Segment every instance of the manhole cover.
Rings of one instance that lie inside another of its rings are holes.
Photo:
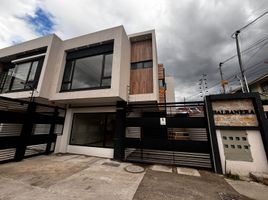
[[[132,173],[141,173],[145,171],[145,169],[143,167],[135,165],[129,165],[124,168],[125,170],[126,171]]]
[[[219,194],[221,200],[239,200],[240,199],[239,196],[235,195],[222,192],[217,193]]]

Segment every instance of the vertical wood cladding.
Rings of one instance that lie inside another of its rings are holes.
[[[152,41],[153,40],[150,39],[146,40],[134,42],[131,43],[131,62],[137,62],[149,60],[152,60]]]
[[[153,66],[149,68],[133,69],[131,69],[130,80],[130,94],[140,94],[153,93]],[[146,40],[131,42],[131,63],[140,62],[145,61],[152,60],[152,39],[148,39]]]
[[[158,78],[159,80],[163,80],[164,78],[164,69],[163,64],[158,64]]]
[[[139,94],[152,93],[153,91],[153,69],[151,68],[146,68],[142,69],[135,69],[131,70],[130,83],[130,94]]]

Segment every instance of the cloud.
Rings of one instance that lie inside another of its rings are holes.
[[[38,1],[32,0],[23,0],[19,1],[15,0],[3,0],[1,1],[0,12],[0,46],[1,48],[12,45],[12,44],[24,41],[38,37],[38,33],[37,35],[34,30],[32,30],[28,24],[21,18],[27,15],[33,15],[38,4]]]
[[[53,32],[53,28],[54,24],[53,20],[53,16],[49,13],[40,8],[37,8],[35,11],[34,16],[28,15],[27,14],[24,18],[25,22],[32,26],[32,28],[37,34],[42,35],[42,36],[47,35]]]
[[[210,92],[220,92],[219,83],[220,77],[218,68],[219,62],[223,61],[236,53],[235,42],[230,36],[236,30],[245,25],[268,9],[268,2],[264,0],[255,1],[247,0],[242,1],[226,0],[216,0],[212,1],[202,0],[146,0],[116,0],[112,1],[102,0],[63,0],[42,0],[3,0],[0,6],[0,47],[6,46],[14,43],[31,39],[54,31],[62,40],[123,24],[128,34],[134,33],[150,29],[156,29],[158,56],[159,62],[164,64],[167,74],[175,77],[176,92],[176,99],[180,101],[185,97],[190,100],[195,99],[200,92],[198,82],[204,72],[208,74],[207,82]],[[240,34],[241,50],[245,49],[251,44],[267,35],[268,23],[268,16],[248,28]],[[242,55],[247,76],[252,79],[265,71],[263,65],[253,66],[259,61],[266,58],[267,45],[257,52],[260,46],[256,49]],[[230,87],[237,87],[240,83],[234,78],[234,74],[240,73],[236,57],[234,59],[224,64],[223,69],[224,77],[230,79]],[[28,15],[32,21],[24,20]],[[45,21],[41,16],[45,16]]]

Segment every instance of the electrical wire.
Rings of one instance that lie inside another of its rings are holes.
[[[249,23],[238,30],[234,32],[231,36],[233,39],[234,37],[233,36],[238,32],[240,32],[245,29],[251,25],[264,16],[268,13],[268,11],[265,12],[255,19]]]
[[[256,50],[255,49],[251,49],[254,47],[259,44],[260,44],[266,40],[268,40],[268,39],[267,35],[268,36],[267,34],[264,38],[260,39],[252,44],[246,49],[242,51],[241,52],[242,55],[244,55],[252,51],[252,50]],[[237,57],[237,54],[234,55],[228,58],[222,62],[220,63],[224,64],[229,61]]]
[[[257,69],[258,72],[264,70],[262,69],[254,68],[257,66],[264,63],[264,60],[268,59],[268,58],[267,58],[263,60],[250,66],[250,67],[245,68],[245,73],[247,72],[251,72],[251,73],[255,71]],[[229,84],[230,84],[235,81],[236,77],[236,76],[240,75],[240,74],[239,70],[238,72],[234,72],[236,73],[232,75],[225,79],[226,80],[228,80]],[[206,89],[209,90],[210,90],[216,87],[220,87],[220,83],[215,83],[215,84],[208,88]],[[190,99],[197,96],[202,95],[199,93],[185,98]],[[253,76],[247,75],[248,78],[252,78]],[[257,75],[253,75],[255,76]]]

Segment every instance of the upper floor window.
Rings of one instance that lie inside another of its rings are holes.
[[[80,90],[93,89],[110,88],[111,86],[112,65],[113,55],[113,42],[108,43],[96,46],[96,45],[91,47],[69,52],[67,54],[66,62],[61,91]]]
[[[153,63],[152,60],[147,60],[149,61],[143,61],[139,62],[131,63],[131,69],[139,69],[148,68],[152,68],[153,67]]]
[[[37,87],[38,82],[43,63],[44,58],[43,53],[40,57],[38,56],[26,58],[19,59],[17,60],[11,61],[3,72],[1,78],[1,92],[3,93],[17,91],[31,90]]]

